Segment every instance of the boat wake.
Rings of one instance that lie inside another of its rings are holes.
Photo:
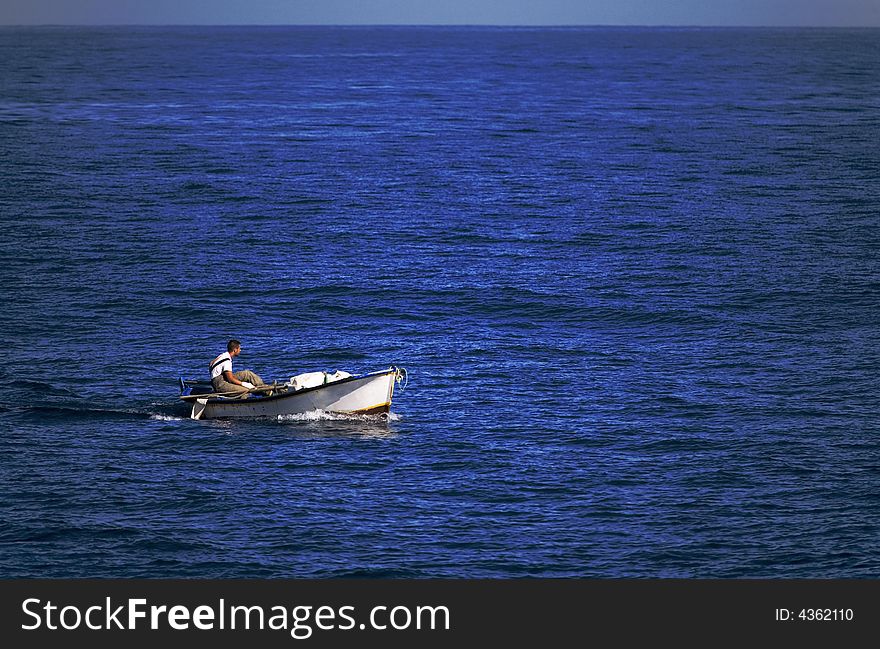
[[[154,414],[137,408],[126,409],[79,406],[75,405],[33,405],[20,407],[13,410],[23,413],[44,416],[57,416],[69,419],[111,418],[134,419],[152,418]]]
[[[315,410],[303,413],[277,415],[277,421],[282,422],[321,421],[348,421],[359,422],[382,423],[390,421],[398,421],[402,418],[394,412],[371,415],[361,414],[347,414],[335,412],[329,412],[321,410]]]
[[[47,396],[62,397],[76,397],[77,395],[69,389],[46,382],[29,379],[20,379],[15,382],[16,388],[37,393],[43,398]]]
[[[157,408],[155,404],[143,407],[121,408],[105,407],[73,403],[61,404],[23,405],[11,408],[0,405],[0,411],[16,413],[26,416],[32,415],[43,418],[52,417],[61,418],[67,421],[106,419],[139,420],[178,421],[189,420],[188,416],[184,415],[179,408]]]

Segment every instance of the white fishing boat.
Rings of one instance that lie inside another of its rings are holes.
[[[351,375],[344,372],[313,372],[292,377],[289,381],[280,384],[276,381],[269,385],[256,387],[246,398],[236,398],[213,392],[210,382],[180,379],[180,399],[192,404],[191,419],[240,418],[275,418],[279,416],[305,413],[318,410],[331,413],[370,415],[389,413],[395,385],[406,379],[406,370],[392,366],[388,369],[360,375]]]

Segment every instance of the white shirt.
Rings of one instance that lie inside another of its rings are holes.
[[[232,360],[229,353],[225,352],[212,361],[210,367],[211,377],[212,379],[221,375],[226,371],[232,371]]]

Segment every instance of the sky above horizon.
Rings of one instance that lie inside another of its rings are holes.
[[[555,25],[777,26],[809,26],[880,27],[880,0],[668,0],[664,2],[653,0],[254,0],[1,0],[0,5],[0,25],[202,24],[207,25],[240,24],[318,24]]]

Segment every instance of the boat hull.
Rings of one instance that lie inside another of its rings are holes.
[[[389,413],[396,379],[399,375],[396,367],[387,370],[348,378],[315,387],[292,391],[275,396],[240,399],[208,398],[193,402],[191,418],[202,419],[267,418],[306,413],[319,410],[332,413],[355,414],[378,414]]]

